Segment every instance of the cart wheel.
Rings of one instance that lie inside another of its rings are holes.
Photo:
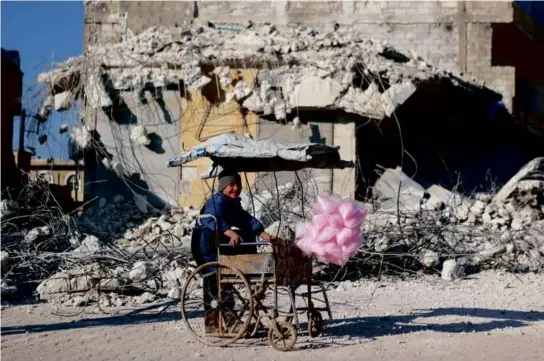
[[[210,262],[197,267],[188,278],[183,288],[181,299],[181,313],[184,323],[192,336],[202,343],[209,346],[224,347],[238,340],[246,334],[253,315],[253,299],[249,283],[242,273],[236,269],[218,262]],[[205,310],[204,293],[204,283],[208,284],[208,290],[213,290],[207,294],[208,306]],[[209,285],[214,283],[220,285],[214,290]]]
[[[323,320],[322,316],[320,312],[315,310],[310,310],[308,316],[308,331],[310,336],[312,337],[316,337],[320,335],[322,333],[323,329]]]
[[[297,332],[295,327],[290,323],[285,322],[277,323],[278,330],[276,331],[273,325],[269,328],[268,335],[268,340],[271,346],[275,349],[281,351],[287,351],[291,350],[296,343],[297,339]]]

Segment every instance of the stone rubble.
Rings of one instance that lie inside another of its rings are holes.
[[[544,268],[544,183],[534,179],[544,179],[544,171],[542,158],[537,158],[526,165],[494,196],[481,196],[470,198],[449,191],[437,185],[425,189],[407,176],[399,169],[387,169],[374,187],[375,207],[365,222],[365,239],[362,251],[377,252],[386,254],[401,251],[419,257],[414,263],[421,263],[426,267],[449,268],[456,260],[463,263],[460,268],[471,267],[481,269],[498,267],[517,272],[541,272]],[[442,277],[449,279],[454,277],[451,270],[445,270]]]
[[[357,256],[347,266],[373,267],[373,261],[380,265],[380,272],[386,272],[390,263],[405,270],[435,272],[448,282],[480,270],[495,268],[516,272],[542,272],[544,263],[544,187],[528,187],[522,183],[542,176],[541,160],[537,159],[531,162],[516,175],[517,183],[508,182],[497,194],[508,194],[499,199],[491,195],[480,195],[470,198],[435,185],[425,188],[405,175],[400,169],[386,169],[376,184],[373,203],[367,203],[369,212],[364,227],[364,242],[360,250],[362,262]],[[153,302],[164,296],[174,300],[179,298],[183,281],[195,267],[190,262],[190,238],[199,210],[188,208],[141,212],[134,199],[128,201],[122,196],[115,196],[112,201],[100,200],[75,221],[81,236],[69,240],[74,249],[71,254],[83,257],[112,250],[134,255],[131,262],[117,263],[114,267],[105,262],[97,262],[59,271],[39,285],[37,291],[41,298],[69,305],[80,305],[88,290],[99,284],[104,298],[100,302],[112,306]],[[295,223],[307,216],[313,203],[311,192],[305,189],[306,198],[302,201],[299,190],[289,182],[278,189],[280,203],[275,193],[267,190],[253,193],[254,202],[250,201],[248,194],[241,195],[244,207],[264,223],[269,233],[292,239]],[[40,226],[30,230],[22,236],[27,242],[37,243],[40,237],[48,237],[48,226]],[[186,255],[186,259],[173,259],[168,255],[176,249],[179,255]],[[10,261],[10,255],[2,252],[2,269]],[[9,214],[13,208],[3,202],[2,214]],[[139,251],[145,257],[138,259]],[[282,216],[279,220],[278,204]]]
[[[150,84],[159,88],[184,82],[192,90],[200,89],[211,81],[210,76],[216,76],[220,85],[225,91],[227,101],[235,100],[248,109],[260,115],[274,115],[277,120],[285,120],[298,107],[341,109],[347,112],[379,119],[391,115],[394,110],[414,93],[421,82],[438,78],[469,89],[482,89],[463,82],[459,77],[448,71],[435,69],[414,54],[401,54],[386,44],[366,39],[350,29],[335,29],[320,31],[302,26],[273,27],[268,26],[230,31],[223,31],[206,26],[174,31],[153,27],[120,43],[90,47],[86,54],[68,60],[53,71],[41,74],[37,81],[48,85],[73,84],[75,76],[85,79],[80,85],[90,90],[85,92],[88,103],[97,108],[111,105],[112,101],[104,85],[98,81],[106,68],[113,88],[122,91],[134,90],[139,91]],[[272,65],[256,71],[256,84],[251,86],[232,72],[231,67],[249,67],[255,63]],[[213,72],[204,74],[201,67],[207,64],[215,65]],[[45,99],[44,110],[51,107],[49,98]],[[72,93],[81,94],[76,88]]]

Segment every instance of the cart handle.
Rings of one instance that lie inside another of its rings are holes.
[[[237,245],[237,247],[244,246],[250,246],[267,245],[271,245],[272,243],[266,241],[260,242],[252,242],[244,243],[243,240]],[[218,246],[223,247],[230,247],[230,245],[228,244],[221,244]]]

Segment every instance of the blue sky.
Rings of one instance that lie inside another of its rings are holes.
[[[1,45],[4,49],[13,50],[19,50],[22,70],[24,74],[23,83],[23,106],[33,113],[37,110],[37,101],[31,97],[37,90],[35,81],[39,73],[48,69],[54,62],[61,62],[72,56],[81,55],[83,47],[84,9],[82,1],[1,1]],[[48,142],[41,146],[36,140],[37,134],[30,134],[25,143],[36,147],[39,156],[46,158],[51,156],[56,157],[67,158],[67,144],[69,132],[60,136],[58,129],[62,123],[74,124],[73,111],[64,113],[55,113],[41,131],[48,135]],[[15,148],[17,147],[20,122],[16,121],[14,139]]]

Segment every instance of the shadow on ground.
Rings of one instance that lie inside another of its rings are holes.
[[[323,343],[317,338],[313,347],[329,347],[341,344],[330,341],[338,338],[348,336],[352,338],[371,340],[381,337],[424,331],[430,331],[446,333],[477,332],[486,332],[507,327],[516,328],[525,326],[532,322],[544,321],[544,312],[530,311],[523,311],[477,308],[439,308],[426,310],[418,310],[408,315],[404,315],[381,317],[366,317],[350,318],[327,321],[324,334]],[[180,312],[175,310],[170,312],[138,314],[127,316],[116,316],[88,319],[84,319],[48,324],[40,324],[21,326],[7,326],[1,328],[1,335],[5,336],[28,333],[37,333],[79,329],[95,327],[109,327],[167,322],[180,320]],[[449,322],[433,323],[432,317],[446,317],[448,316],[467,317],[467,321],[459,322]],[[306,333],[307,323],[300,323],[301,331]],[[468,321],[469,317],[479,319],[473,323]]]

